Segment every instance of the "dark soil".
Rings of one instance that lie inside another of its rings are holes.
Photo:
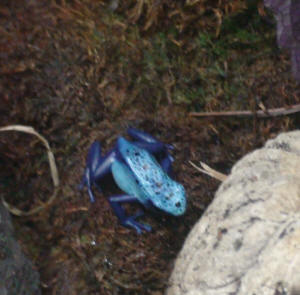
[[[252,118],[193,118],[188,114],[193,111],[256,110],[258,100],[267,108],[282,107],[300,103],[299,86],[290,73],[289,56],[276,47],[274,22],[269,12],[263,10],[260,1],[195,1],[185,1],[162,1],[158,2],[128,1],[118,5],[118,1],[85,0],[27,1],[1,1],[0,9],[0,125],[21,124],[32,126],[47,138],[54,152],[62,186],[53,205],[38,214],[28,217],[15,217],[14,221],[20,243],[40,272],[43,294],[163,294],[176,257],[188,233],[210,203],[220,183],[196,171],[187,161],[204,162],[216,170],[228,174],[235,162],[247,153],[262,146],[266,140],[273,138],[279,133],[299,127],[299,114],[265,119]],[[116,191],[115,187],[105,187],[102,194],[96,192],[96,202],[91,205],[86,191],[80,192],[78,188],[85,165],[85,158],[89,147],[94,140],[100,140],[105,151],[111,148],[119,135],[126,135],[127,126],[139,128],[174,146],[174,176],[187,190],[188,206],[186,214],[179,218],[148,214],[142,219],[153,227],[153,232],[137,235],[135,231],[122,227],[107,202],[107,196]],[[45,151],[39,142],[29,135],[7,132],[0,134],[1,193],[8,202],[23,210],[32,209],[48,199],[53,190]]]

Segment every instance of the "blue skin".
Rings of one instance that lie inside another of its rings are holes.
[[[104,156],[101,156],[101,147],[99,142],[95,141],[90,148],[87,158],[86,166],[82,182],[81,187],[87,186],[89,195],[91,202],[94,202],[94,195],[91,188],[93,184],[101,191],[97,183],[100,180],[107,174],[112,173],[114,179],[117,184],[125,194],[110,197],[109,202],[122,225],[134,228],[139,235],[143,230],[150,232],[151,226],[136,221],[137,218],[143,215],[142,210],[133,216],[126,216],[125,212],[121,205],[123,202],[139,202],[146,208],[156,208],[175,216],[179,216],[185,213],[186,203],[185,191],[182,185],[171,179],[173,158],[168,151],[174,147],[163,143],[146,133],[133,128],[128,128],[128,134],[136,141],[130,142],[123,137],[119,137],[114,148]]]

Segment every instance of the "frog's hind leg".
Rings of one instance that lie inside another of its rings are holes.
[[[172,177],[173,175],[172,163],[174,160],[174,158],[170,155],[168,154],[160,160],[160,164],[163,169],[168,175]]]
[[[172,145],[163,143],[154,137],[147,133],[134,128],[128,128],[127,132],[132,138],[136,140],[135,144],[141,148],[142,148],[153,154],[160,163],[163,169],[167,174],[172,175],[172,163],[174,159],[169,152],[169,150],[173,150],[174,148]]]
[[[86,162],[86,166],[83,177],[82,181],[79,187],[81,190],[85,186],[87,186],[89,195],[91,202],[94,202],[94,195],[92,189],[91,190],[92,185],[96,185],[97,188],[101,191],[100,187],[95,183],[104,176],[111,171],[111,164],[115,157],[115,153],[113,150],[103,157],[101,155],[101,147],[100,142],[96,141],[91,145],[89,150]]]
[[[143,229],[144,230],[148,232],[152,231],[149,225],[141,223],[136,221],[136,219],[144,215],[144,211],[140,211],[136,214],[132,216],[126,216],[125,212],[121,205],[121,203],[130,202],[128,203],[136,202],[138,201],[136,197],[128,195],[116,195],[118,196],[113,196],[109,198],[109,202],[119,220],[122,225],[126,227],[130,227],[134,228],[137,232],[139,234],[141,234]]]

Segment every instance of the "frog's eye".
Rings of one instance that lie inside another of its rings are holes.
[[[181,207],[181,203],[180,202],[176,202],[178,203],[175,203],[175,205],[177,208]]]

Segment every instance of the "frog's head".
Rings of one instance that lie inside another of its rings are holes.
[[[166,184],[164,185],[166,189],[161,190],[159,198],[152,198],[151,200],[153,204],[156,208],[160,209],[167,213],[175,216],[179,216],[184,214],[186,209],[186,199],[185,190],[183,186],[175,181],[170,179],[169,178]]]

